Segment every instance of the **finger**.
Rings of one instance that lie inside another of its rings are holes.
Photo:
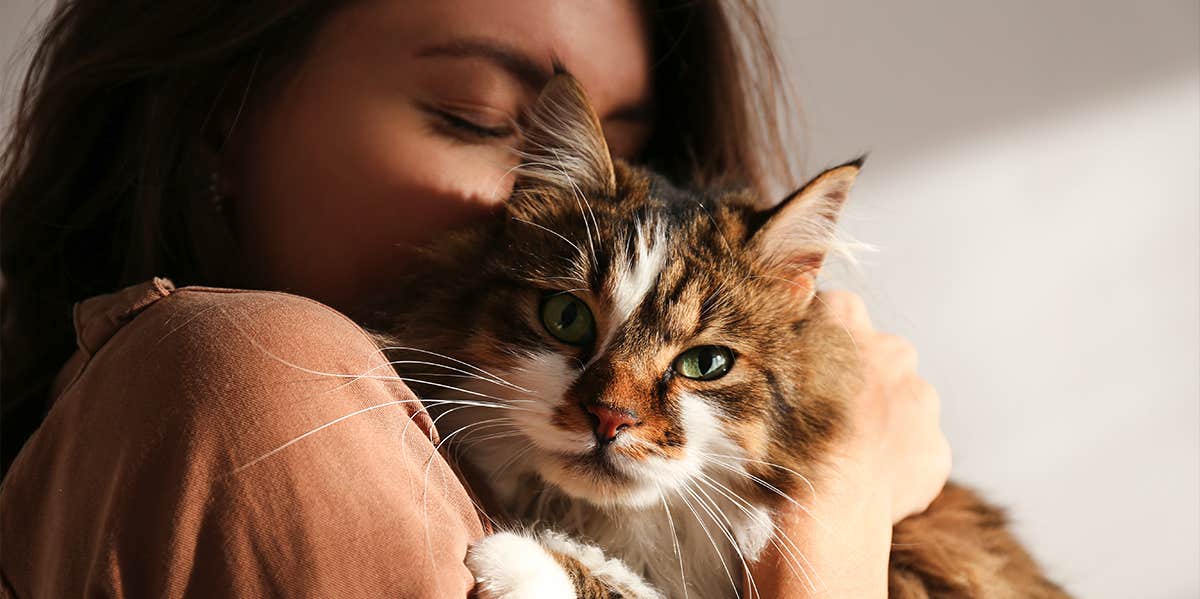
[[[887,333],[879,333],[874,337],[879,349],[877,356],[882,362],[881,366],[901,376],[916,376],[918,361],[918,356],[915,346],[905,338]]]
[[[828,310],[847,327],[853,330],[872,330],[873,326],[864,302],[857,294],[844,290],[832,290],[819,292],[818,297]]]
[[[918,378],[917,387],[917,392],[920,403],[928,407],[929,410],[940,418],[941,410],[941,400],[940,396],[933,385],[924,379]]]

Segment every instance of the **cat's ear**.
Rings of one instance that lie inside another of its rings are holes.
[[[556,73],[544,87],[533,105],[525,114],[522,130],[521,166],[516,170],[517,186],[548,186],[568,191],[575,189],[609,195],[615,192],[615,175],[612,160],[599,120],[581,84],[571,75],[557,66]]]
[[[815,277],[836,240],[834,226],[865,158],[858,159],[824,171],[766,213],[764,224],[753,234],[752,247],[772,274],[796,284],[797,293],[808,298],[815,288]]]

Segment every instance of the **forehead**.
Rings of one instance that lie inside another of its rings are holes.
[[[599,114],[605,109],[644,101],[650,94],[651,42],[642,2],[634,0],[430,0],[411,2],[392,0],[374,0],[354,10],[381,31],[389,31],[396,43],[415,48],[444,44],[464,39],[492,41],[521,53],[549,72],[556,57],[584,84]]]
[[[689,341],[706,333],[727,333],[731,322],[744,330],[767,317],[756,306],[776,294],[770,281],[754,276],[753,260],[746,254],[747,212],[720,194],[695,194],[674,188],[659,177],[625,172],[618,176],[620,189],[615,198],[580,202],[570,193],[537,203],[542,207],[533,218],[543,227],[535,231],[522,227],[513,229],[519,236],[536,233],[518,253],[532,259],[519,270],[534,286],[584,292],[597,303],[607,324],[645,341],[665,343]],[[574,251],[560,252],[570,243]]]

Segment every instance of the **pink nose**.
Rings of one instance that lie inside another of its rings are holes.
[[[620,431],[636,425],[641,422],[630,412],[596,404],[589,404],[584,407],[593,416],[596,437],[602,444],[612,442]]]

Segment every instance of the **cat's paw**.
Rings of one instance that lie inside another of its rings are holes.
[[[619,559],[607,557],[599,547],[580,542],[560,533],[547,531],[539,534],[539,540],[543,546],[554,552],[577,562],[587,578],[597,583],[601,591],[596,592],[597,584],[589,585],[591,592],[585,593],[588,597],[594,596],[607,597],[618,596],[624,599],[664,599],[663,595],[640,576],[634,572]]]
[[[569,576],[555,558],[534,539],[510,532],[502,532],[484,538],[469,548],[465,562],[475,579],[475,594],[480,599],[576,599],[576,591]]]

